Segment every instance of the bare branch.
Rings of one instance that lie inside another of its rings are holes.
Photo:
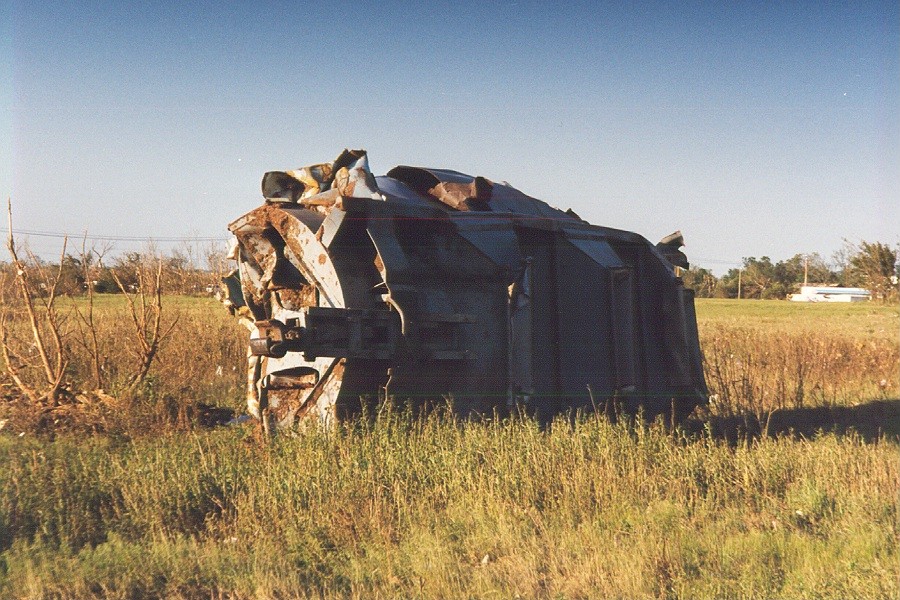
[[[19,389],[30,399],[48,398],[56,400],[63,381],[68,361],[60,330],[60,319],[53,304],[55,299],[62,271],[61,263],[56,275],[50,286],[47,299],[43,300],[44,310],[40,318],[35,307],[26,264],[19,258],[13,233],[11,199],[8,198],[7,207],[8,227],[7,248],[11,257],[15,273],[14,278],[30,324],[34,346],[37,350],[48,389],[40,394],[26,383],[14,362],[4,318],[4,325],[0,344],[7,369]],[[52,359],[45,338],[48,329],[53,348]],[[32,262],[37,266],[38,272],[43,273],[38,261],[32,256]],[[41,323],[45,324],[46,330],[42,331]],[[63,247],[63,258],[65,255],[65,241]],[[44,282],[51,281],[45,277]]]
[[[129,292],[124,283],[115,270],[111,270],[114,279],[125,297],[128,304],[137,348],[134,351],[138,358],[138,366],[128,379],[128,385],[132,390],[139,386],[146,378],[159,350],[160,345],[173,329],[178,320],[177,318],[162,332],[162,284],[163,262],[158,258],[154,277],[147,273],[148,268],[145,261],[141,261],[137,268],[138,288],[137,292]]]
[[[94,389],[103,389],[103,382],[99,346],[96,326],[94,320],[94,287],[90,269],[90,258],[95,251],[88,252],[86,246],[87,233],[84,235],[81,247],[81,260],[82,274],[87,290],[87,305],[83,313],[74,298],[72,304],[77,317],[76,322],[79,329],[79,334],[78,343],[87,350],[90,356]],[[91,344],[86,343],[85,337]],[[103,254],[97,253],[102,258]]]
[[[52,382],[55,378],[55,373],[51,365],[40,330],[27,275],[26,267],[17,254],[14,237],[12,231],[12,223],[11,200],[8,198],[8,230],[7,247],[13,262],[15,270],[17,283],[24,303],[31,327],[34,341],[43,365],[47,381]]]
[[[0,352],[6,366],[7,371],[20,391],[32,402],[37,402],[38,396],[32,388],[25,383],[20,374],[15,362],[16,358],[10,349],[6,327],[6,314],[5,311],[0,315]]]

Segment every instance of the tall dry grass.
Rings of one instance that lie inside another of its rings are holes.
[[[201,401],[238,407],[243,397],[244,334],[211,299],[163,298],[167,316],[178,316],[177,330],[161,348],[146,385],[130,398],[110,397],[111,409],[102,413],[115,435],[64,434],[51,441],[7,424],[0,437],[0,597],[21,598],[724,598],[880,598],[900,595],[897,444],[894,439],[827,433],[806,437],[720,439],[712,429],[713,419],[741,413],[765,414],[777,408],[843,405],[897,396],[896,307],[797,307],[784,303],[707,301],[697,303],[708,378],[715,399],[706,432],[690,436],[655,426],[637,429],[592,417],[543,429],[528,420],[461,422],[441,413],[418,419],[389,411],[327,432],[313,428],[261,444],[249,428],[173,433],[172,420],[156,418],[161,407]],[[97,328],[109,390],[115,392],[134,360],[121,324],[127,315],[121,299],[105,296],[97,301]],[[71,333],[70,383],[89,381],[90,354]]]
[[[775,410],[822,406],[851,406],[871,401],[900,398],[900,322],[897,306],[853,305],[807,305],[776,301],[743,301],[699,300],[698,316],[706,379],[711,393],[711,412],[716,415],[746,414],[765,415]]]
[[[131,316],[125,300],[120,295],[98,295],[93,302],[92,326],[88,330],[78,316],[77,309],[85,313],[85,298],[64,298],[58,302],[63,349],[67,360],[64,386],[73,400],[60,406],[30,406],[5,375],[0,376],[4,402],[0,402],[0,418],[11,419],[10,429],[116,431],[130,434],[161,433],[174,426],[191,427],[189,414],[196,414],[195,407],[200,404],[242,409],[246,379],[246,330],[240,327],[214,298],[164,296],[162,300],[162,321],[166,327],[173,323],[171,333],[160,345],[147,375],[139,386],[133,386],[134,374],[140,369],[143,358],[138,340],[131,326]],[[19,370],[27,381],[41,378],[40,365],[23,312],[8,304],[6,328],[19,361]],[[96,389],[97,374],[99,370],[101,390]]]
[[[778,409],[836,405],[850,405],[877,399],[886,399],[897,395],[897,367],[900,356],[897,343],[886,340],[849,339],[845,336],[825,331],[815,337],[756,329],[715,326],[704,330],[702,340],[707,381],[713,397],[713,409],[716,414],[748,412],[759,414]]]
[[[887,400],[900,398],[900,323],[897,306],[804,305],[775,301],[700,300],[696,302],[706,378],[712,398],[709,415],[725,417],[750,413],[762,421],[774,410],[828,406],[851,406],[875,400]],[[161,346],[144,385],[134,393],[126,385],[139,362],[134,335],[128,330],[128,308],[120,296],[100,296],[95,298],[94,325],[104,389],[110,395],[138,405],[127,408],[133,412],[165,404],[182,406],[199,402],[241,410],[244,399],[246,333],[213,298],[163,297],[163,322],[177,321],[171,336]],[[92,344],[83,328],[79,328],[73,308],[62,305],[64,342],[69,359],[65,381],[75,392],[89,390],[93,380]],[[12,313],[7,327],[27,340],[27,324],[23,314]],[[32,375],[41,376],[34,348],[24,344],[21,355],[33,364]]]
[[[658,427],[633,431],[597,418],[542,430],[529,421],[461,423],[435,415],[424,419],[388,414],[329,432],[312,429],[262,446],[244,439],[241,431],[144,439],[126,444],[109,439],[61,440],[49,445],[0,437],[0,597],[109,598],[398,598],[848,598],[896,597],[898,593],[898,528],[896,494],[900,477],[896,445],[830,435],[811,441],[765,439],[733,447],[711,438],[686,439]]]

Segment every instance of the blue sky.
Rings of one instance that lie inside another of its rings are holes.
[[[690,260],[722,272],[748,255],[784,259],[802,251],[829,255],[846,239],[897,243],[900,239],[900,14],[897,2],[825,3],[572,3],[561,9],[535,2],[411,4],[388,2],[369,7],[361,3],[189,3],[69,2],[50,7],[14,0],[0,6],[0,191],[13,199],[15,229],[133,237],[226,237],[226,223],[260,203],[259,181],[264,172],[331,160],[345,147],[366,148],[376,174],[401,164],[449,168],[507,182],[558,207],[573,209],[592,223],[636,231],[654,241],[676,229],[684,231]],[[31,236],[30,244],[41,254],[58,252],[59,239]]]

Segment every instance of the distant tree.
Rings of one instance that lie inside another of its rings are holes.
[[[99,293],[120,293],[120,291],[110,268],[103,265],[98,272],[97,278],[94,283],[94,290]]]
[[[685,287],[693,290],[696,297],[705,298],[713,297],[715,294],[718,280],[709,269],[692,266],[691,268],[681,271],[680,274]]]
[[[771,299],[782,299],[792,292],[797,283],[802,282],[804,255],[798,255],[792,259],[773,264],[769,257],[745,257],[740,268],[732,268],[717,281],[714,293],[715,297],[732,298]],[[818,266],[824,265],[819,256]],[[827,264],[823,268],[827,273]]]
[[[112,268],[120,283],[125,287],[126,291],[135,291],[139,286],[139,274],[149,257],[139,252],[133,251],[124,254],[115,259]],[[112,277],[112,273],[108,271],[105,275]],[[120,286],[116,282],[117,290]]]
[[[718,280],[715,288],[714,297],[721,298],[738,298],[739,280],[741,276],[742,269],[732,268]]]
[[[874,297],[883,301],[891,301],[897,299],[898,293],[896,279],[898,275],[898,250],[880,242],[870,243],[862,240],[857,246],[845,240],[844,256],[846,260],[843,266],[843,277],[845,285],[862,287],[868,289]]]
[[[785,297],[789,294],[798,290],[799,286],[806,280],[810,285],[819,284],[830,284],[837,283],[838,278],[829,265],[817,252],[810,254],[796,254],[791,258],[777,263],[774,268],[775,285],[779,288],[779,297]]]
[[[819,254],[797,254],[790,259],[773,264],[769,256],[744,258],[741,267],[729,270],[717,283],[715,296],[736,298],[740,287],[740,298],[771,299],[782,299],[797,290],[804,280],[804,274],[807,273],[809,283],[837,283],[837,277],[828,264]]]
[[[818,253],[802,255],[808,259],[808,275],[810,283],[832,284],[836,284],[838,280],[838,275],[833,269],[831,264]]]
[[[775,266],[767,255],[757,259],[755,257],[743,258],[743,271],[741,279],[741,297],[763,299],[783,297],[783,290],[781,286],[776,285]]]
[[[178,248],[174,248],[168,257],[162,257],[163,265],[161,284],[164,290],[169,293],[182,294],[188,294],[191,290],[191,275],[193,271],[190,259],[187,254]]]
[[[60,281],[59,279],[58,290],[61,294],[68,295],[77,295],[82,293],[84,289],[84,271],[83,262],[80,258],[67,253],[62,259],[62,263],[59,267]]]

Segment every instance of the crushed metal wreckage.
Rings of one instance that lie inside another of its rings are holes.
[[[670,234],[655,246],[636,233],[590,225],[572,212],[560,211],[507,185],[449,170],[400,166],[377,178],[369,171],[366,152],[345,150],[333,163],[265,174],[261,183],[265,204],[229,224],[235,239],[231,255],[239,267],[224,280],[225,304],[249,329],[248,410],[273,431],[308,417],[331,424],[387,397],[415,403],[451,398],[455,410],[462,415],[523,410],[544,421],[564,411],[596,409],[614,399],[629,411],[643,410],[646,417],[669,413],[679,419],[707,400],[692,294],[676,275],[676,267],[687,268],[681,233]]]

